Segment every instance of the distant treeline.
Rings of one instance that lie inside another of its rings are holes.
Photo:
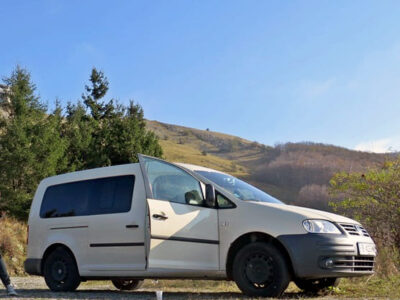
[[[250,166],[252,171],[249,177],[249,180],[259,183],[260,187],[268,190],[268,187],[276,187],[272,191],[273,195],[289,203],[318,209],[329,210],[333,209],[327,204],[332,199],[328,192],[329,182],[332,177],[338,172],[344,171],[349,172],[365,172],[370,168],[376,168],[382,165],[385,161],[395,159],[396,155],[386,154],[388,155],[355,151],[331,145],[312,143],[292,143],[280,144],[266,150],[261,157]]]
[[[5,86],[0,108],[2,112],[0,116],[0,211],[22,220],[26,220],[28,215],[31,202],[38,184],[43,178],[61,173],[85,169],[133,162],[137,161],[137,153],[142,153],[158,157],[162,156],[162,150],[154,133],[146,130],[143,109],[132,101],[127,106],[117,103],[112,99],[104,100],[110,84],[103,73],[93,67],[88,85],[85,85],[81,99],[75,103],[69,103],[65,108],[57,101],[54,110],[50,112],[39,97],[29,72],[17,66],[10,76],[2,80]]]

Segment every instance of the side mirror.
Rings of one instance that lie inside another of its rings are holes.
[[[210,184],[206,184],[206,197],[205,201],[207,206],[212,208],[216,206],[216,196],[214,186]]]

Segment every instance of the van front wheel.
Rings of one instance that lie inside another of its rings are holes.
[[[279,297],[286,289],[290,281],[290,274],[285,260],[281,253],[273,245],[260,242],[255,242],[245,246],[236,254],[233,264],[233,279],[244,294],[253,297]]]
[[[120,290],[135,290],[140,288],[143,284],[143,280],[129,279],[116,279],[112,280],[112,282],[115,287]]]
[[[49,254],[44,263],[43,271],[46,284],[53,291],[59,292],[62,291],[74,291],[79,285],[81,281],[77,267],[74,259],[71,254],[61,247],[59,247]]]

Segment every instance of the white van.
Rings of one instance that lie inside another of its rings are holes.
[[[139,287],[144,278],[166,279],[171,278],[194,279],[233,280],[244,293],[251,296],[280,296],[292,280],[303,290],[316,291],[336,284],[339,277],[368,275],[373,273],[376,252],[374,243],[364,228],[354,220],[327,212],[287,205],[256,188],[234,177],[211,169],[185,164],[174,164],[139,154],[139,163],[87,170],[47,178],[40,183],[33,200],[29,218],[28,258],[25,262],[25,271],[30,274],[43,276],[49,288],[54,291],[71,291],[76,289],[83,280],[110,279],[116,287],[122,290],[131,290]]]

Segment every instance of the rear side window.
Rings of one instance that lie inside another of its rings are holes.
[[[51,186],[46,189],[41,206],[40,213],[40,218],[50,218],[76,216],[98,215],[128,212],[131,207],[135,176],[131,175],[121,176],[88,180],[62,184]]]

